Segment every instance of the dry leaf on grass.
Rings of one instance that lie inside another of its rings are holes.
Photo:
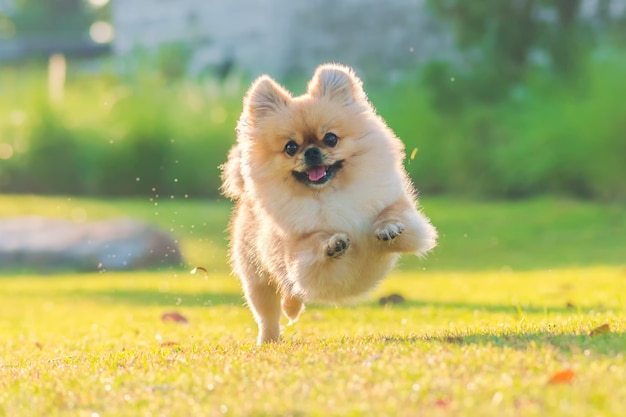
[[[566,369],[558,372],[552,375],[550,379],[548,380],[548,384],[552,385],[568,383],[572,381],[573,380],[575,376],[575,372],[574,371],[570,369]]]
[[[449,406],[450,405],[450,401],[445,399],[440,398],[436,400],[435,405],[439,407],[443,407],[444,408]]]
[[[207,277],[208,279],[208,273],[207,269],[201,266],[197,266],[199,267],[195,267],[192,271],[191,269],[190,273],[195,275],[198,271],[203,271],[206,279]]]
[[[171,312],[169,313],[165,313],[161,318],[163,322],[189,323],[188,322],[188,321],[184,316],[179,313],[175,312]]]
[[[610,328],[609,324],[606,323],[602,325],[598,327],[597,327],[590,331],[589,336],[593,337],[596,336],[608,333],[610,333]]]

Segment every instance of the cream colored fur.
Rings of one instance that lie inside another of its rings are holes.
[[[244,100],[244,108],[237,129],[237,142],[230,151],[227,163],[222,166],[224,194],[236,201],[230,227],[232,268],[241,280],[245,296],[259,326],[258,343],[279,340],[281,311],[292,321],[296,320],[308,301],[340,302],[358,297],[374,287],[394,265],[400,253],[424,254],[435,246],[437,234],[430,222],[416,207],[415,193],[403,166],[404,146],[375,112],[363,91],[361,82],[350,68],[333,64],[318,66],[305,95],[295,97],[267,76],[260,77],[250,88]],[[296,180],[292,172],[306,170],[302,149],[314,145],[321,148],[328,165],[343,159],[343,165],[334,178],[324,185],[307,185]],[[330,131],[339,137],[336,147],[325,146],[321,139]],[[293,140],[300,146],[298,154],[290,156],[284,152],[285,144]]]

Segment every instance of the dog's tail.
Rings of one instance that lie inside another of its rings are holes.
[[[240,145],[234,145],[231,149],[228,155],[227,162],[220,166],[222,172],[221,176],[222,180],[221,192],[227,197],[236,200],[243,194],[244,186],[244,181],[241,172],[241,152]]]

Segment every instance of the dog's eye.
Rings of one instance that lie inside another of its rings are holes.
[[[286,154],[290,156],[294,156],[298,150],[299,146],[298,145],[295,141],[289,141],[285,146],[284,150]]]
[[[335,147],[336,146],[338,141],[338,137],[333,133],[329,132],[324,135],[323,139],[323,143],[327,146],[331,147]]]

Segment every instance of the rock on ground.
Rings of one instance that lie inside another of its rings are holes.
[[[170,234],[144,222],[128,218],[122,218],[93,222],[77,222],[39,217],[0,218],[0,269],[49,271],[58,270],[77,270],[86,271],[109,270],[127,270],[171,266],[178,266],[183,262],[177,242]]]

